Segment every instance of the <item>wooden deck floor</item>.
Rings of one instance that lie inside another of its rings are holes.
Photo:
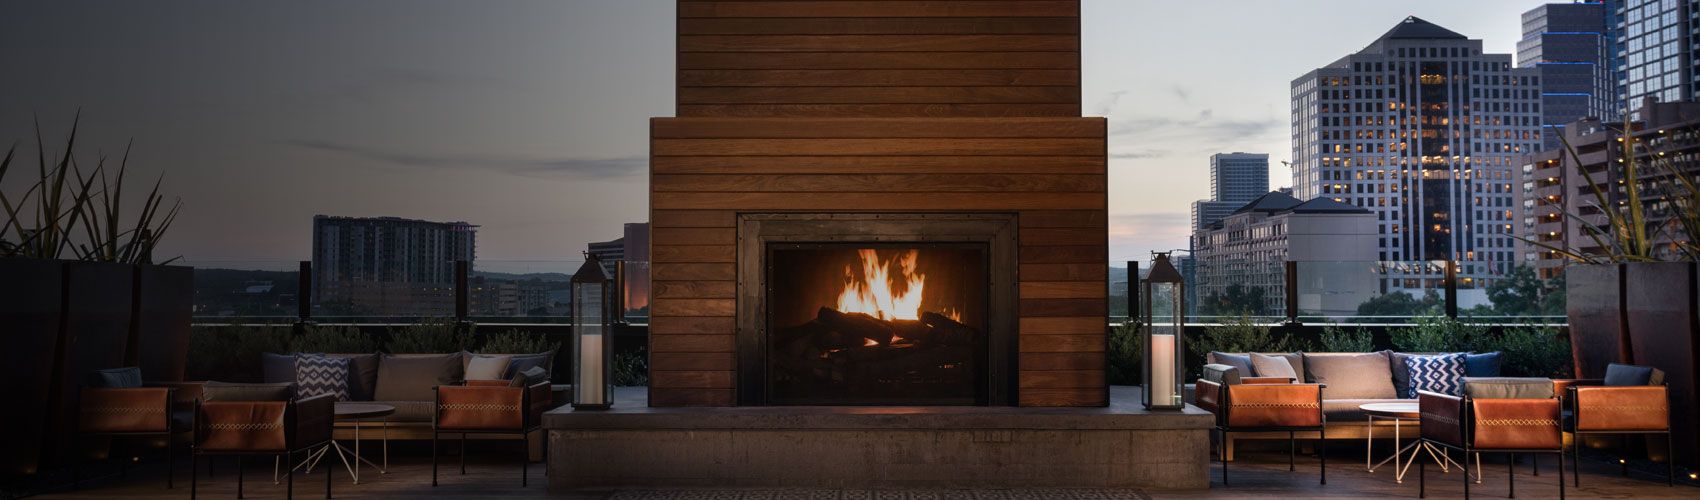
[[[425,451],[417,447],[395,450],[388,475],[362,473],[362,484],[353,486],[340,466],[334,473],[333,491],[338,499],[428,498],[450,500],[552,498],[680,499],[857,498],[1041,498],[1060,496],[1089,499],[1103,498],[1216,499],[1285,497],[1290,498],[1417,498],[1415,470],[1402,485],[1394,482],[1389,469],[1365,473],[1362,450],[1341,449],[1330,454],[1328,486],[1317,485],[1315,457],[1299,456],[1297,472],[1288,472],[1285,453],[1248,450],[1230,469],[1232,487],[1221,486],[1219,464],[1212,464],[1212,489],[1180,492],[1111,490],[953,491],[904,491],[867,495],[857,491],[817,492],[747,490],[587,492],[577,495],[549,496],[541,464],[531,465],[531,486],[520,488],[517,464],[509,459],[517,451],[491,445],[470,453],[467,476],[459,475],[453,458],[446,456],[438,488],[430,486],[430,465]],[[1634,473],[1628,478],[1618,476],[1615,465],[1585,459],[1582,489],[1568,488],[1569,498],[1700,499],[1700,488],[1691,485],[1665,486],[1663,478]],[[125,480],[109,474],[75,491],[63,491],[39,497],[55,499],[187,499],[187,463],[179,464],[177,489],[165,490],[162,464],[153,463],[132,470]],[[1542,460],[1542,476],[1534,477],[1526,463],[1517,467],[1517,498],[1557,498],[1556,473],[1551,456]],[[246,474],[245,497],[256,499],[283,498],[284,488],[269,483],[270,465],[251,462]],[[1503,458],[1489,458],[1484,465],[1487,481],[1471,490],[1483,498],[1505,498],[1507,465]],[[204,498],[223,499],[235,497],[234,470],[229,462],[219,462],[216,477],[208,481],[203,473],[200,491]],[[1429,468],[1429,498],[1456,498],[1462,496],[1462,483],[1456,472],[1442,475],[1432,464]],[[297,476],[298,499],[323,498],[323,472],[316,471],[310,476]]]

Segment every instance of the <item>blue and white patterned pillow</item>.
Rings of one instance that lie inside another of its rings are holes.
[[[1463,352],[1426,356],[1408,356],[1405,360],[1410,376],[1409,388],[1404,397],[1415,398],[1419,390],[1456,396],[1461,395],[1463,387],[1462,379],[1465,375],[1465,362],[1466,356]]]
[[[333,394],[337,401],[349,401],[349,359],[323,356],[302,354],[296,357],[295,370],[297,389],[297,397],[304,398],[325,394]]]

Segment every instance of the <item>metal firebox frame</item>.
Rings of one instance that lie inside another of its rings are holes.
[[[980,243],[987,247],[987,344],[985,404],[993,406],[1013,405],[1016,400],[1017,328],[1017,214],[1010,213],[749,213],[739,215],[737,241],[737,385],[736,395],[738,406],[768,405],[767,360],[766,257],[769,244],[913,243],[917,244]]]

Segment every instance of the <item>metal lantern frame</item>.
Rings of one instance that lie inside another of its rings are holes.
[[[1148,410],[1181,410],[1184,406],[1183,397],[1185,367],[1184,346],[1186,285],[1184,278],[1173,265],[1167,252],[1153,252],[1152,268],[1144,281],[1141,297],[1142,341],[1142,404]],[[1154,305],[1161,301],[1168,310],[1163,317],[1156,317]],[[1159,371],[1161,363],[1173,368],[1171,373],[1166,369]],[[1169,356],[1164,364],[1162,356]],[[1156,352],[1161,347],[1165,352]]]
[[[572,312],[571,320],[573,367],[572,407],[576,410],[604,410],[610,408],[614,401],[612,378],[613,332],[622,317],[620,299],[622,292],[618,278],[622,262],[616,261],[616,271],[611,276],[600,259],[587,253],[584,263],[571,279],[569,289]]]

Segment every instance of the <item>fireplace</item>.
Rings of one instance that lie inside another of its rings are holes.
[[[748,214],[742,217],[740,296],[749,307],[740,309],[740,405],[1008,405],[1013,286],[1013,217],[999,214]]]

